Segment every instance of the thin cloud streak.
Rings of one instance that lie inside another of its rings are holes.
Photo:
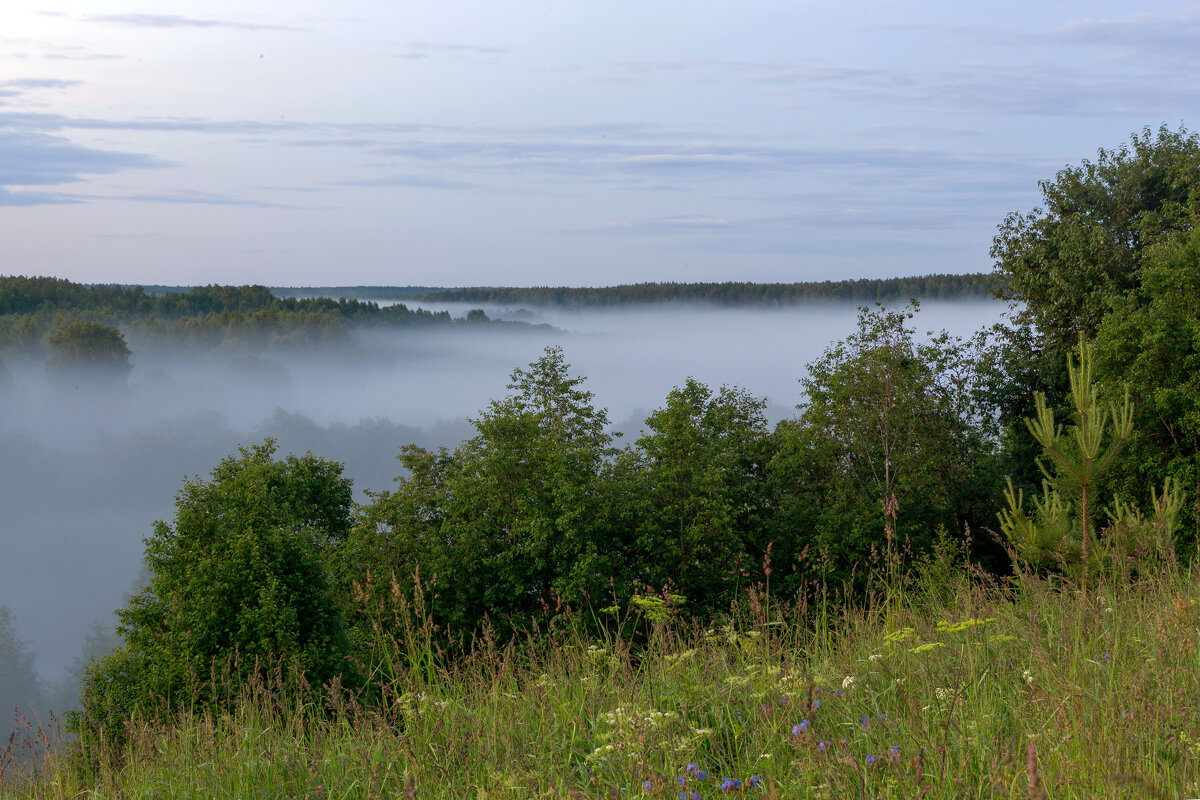
[[[219,28],[248,31],[287,31],[292,32],[305,30],[291,26],[250,23],[229,20],[189,17],[169,14],[127,13],[117,14],[90,15],[82,18],[88,22],[139,28],[173,29],[184,28]]]

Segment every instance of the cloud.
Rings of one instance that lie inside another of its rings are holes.
[[[0,207],[47,205],[78,204],[80,200],[69,195],[53,193],[22,191],[13,192],[0,185]]]
[[[21,79],[0,80],[0,106],[7,105],[12,105],[11,100],[23,99],[32,92],[47,89],[63,89],[82,84],[81,81],[46,78],[25,78]]]
[[[0,188],[19,186],[49,186],[77,181],[87,174],[111,173],[123,170],[163,166],[163,162],[147,155],[100,150],[77,145],[64,138],[40,133],[0,129]],[[39,195],[22,195],[28,205]],[[60,198],[54,202],[72,202]],[[51,196],[41,195],[44,200]]]
[[[503,55],[509,52],[508,48],[495,46],[483,46],[460,44],[421,42],[407,42],[402,51],[396,54],[396,58],[412,60],[420,60],[437,57],[448,57],[460,60]]]
[[[219,28],[250,31],[296,31],[301,29],[289,26],[249,23],[227,20],[188,17],[177,15],[141,13],[90,15],[83,18],[89,22],[140,28],[174,29],[183,28]]]
[[[573,232],[582,235],[651,236],[672,235],[684,235],[689,236],[705,232],[726,232],[739,226],[727,219],[707,216],[683,216],[679,217],[661,217],[636,220],[624,220],[602,223],[592,228],[579,230]]]
[[[336,185],[340,186],[361,187],[395,187],[441,189],[462,189],[477,188],[478,184],[471,183],[443,178],[431,175],[403,174],[396,174],[369,179],[340,181]]]
[[[0,81],[0,88],[12,88],[21,90],[44,89],[63,89],[82,84],[82,81],[50,78],[24,78],[22,79],[12,79]]]
[[[1197,44],[1200,39],[1200,12],[1190,9],[1174,15],[1140,13],[1121,19],[1087,19],[1071,21],[1046,34],[1045,38],[1053,42],[1107,48],[1127,54],[1137,54],[1157,61],[1164,58],[1177,59],[1193,62],[1200,59]]]
[[[251,208],[295,209],[300,207],[291,205],[258,201],[226,195],[194,190],[181,189],[169,192],[106,196],[102,198],[90,196],[99,199],[144,203],[228,206]]]

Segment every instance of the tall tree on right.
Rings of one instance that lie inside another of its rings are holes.
[[[1182,127],[1175,131],[1164,126],[1153,132],[1149,127],[1115,150],[1100,150],[1096,159],[1067,167],[1040,184],[1045,205],[1027,213],[1011,212],[1001,225],[991,248],[1002,297],[1014,302],[1013,322],[1003,333],[992,364],[992,396],[1007,434],[1010,472],[1018,483],[1035,486],[1040,476],[1029,470],[1038,449],[1023,422],[1037,413],[1031,399],[1041,391],[1051,407],[1065,413],[1068,390],[1066,359],[1081,338],[1096,345],[1096,379],[1117,391],[1127,384],[1137,406],[1130,442],[1106,479],[1114,493],[1142,495],[1146,486],[1173,476],[1188,495],[1193,534],[1200,525],[1200,402],[1196,398],[1196,368],[1200,360],[1200,242],[1194,233],[1200,212],[1200,136]]]

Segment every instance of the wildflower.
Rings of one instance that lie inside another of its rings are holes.
[[[1025,669],[1022,673],[1023,678],[1027,684],[1032,684],[1034,681],[1034,677],[1032,673],[1029,669]]]
[[[955,693],[953,689],[938,687],[935,692],[938,699],[943,701],[953,697]]]
[[[900,752],[900,745],[892,745],[890,749],[892,757],[898,760]]]
[[[855,678],[852,676],[847,676],[843,679],[842,686],[843,689],[848,689],[854,686],[855,682]]]
[[[873,754],[868,754],[866,757],[867,764],[873,766],[877,760]]]
[[[872,654],[868,660],[872,663],[878,662],[884,657],[880,654]]]
[[[643,784],[643,789],[646,791],[650,791],[652,787],[652,782],[649,780],[645,780]]]
[[[843,691],[839,689],[834,692],[834,696],[837,697],[841,697]]]
[[[723,779],[721,787],[722,791],[727,792],[736,789],[740,789],[741,785],[741,781],[735,778],[727,778],[729,777]]]
[[[681,786],[686,786],[686,777],[681,775],[677,777],[677,783]],[[689,765],[690,767],[694,765]]]
[[[761,779],[756,775],[752,775],[749,779],[749,784],[751,788],[755,788],[761,783]]]
[[[819,700],[815,701],[813,701],[812,706],[813,709],[819,709],[821,704]]]
[[[829,743],[823,740],[818,743],[819,749],[823,752],[825,752]]]
[[[806,718],[800,724],[793,726],[792,731],[793,735],[798,736],[808,731],[810,723]]]

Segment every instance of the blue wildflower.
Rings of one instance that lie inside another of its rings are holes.
[[[876,760],[874,754],[867,754],[866,758],[868,765],[874,765]]]
[[[814,701],[812,704],[812,708],[815,709],[819,709],[821,704],[820,705],[820,701]]]
[[[650,791],[652,787],[652,782],[649,780],[645,780],[643,784],[643,789],[646,791]]]
[[[757,787],[761,783],[761,779],[756,775],[752,775],[749,779],[749,785],[753,788]]]

